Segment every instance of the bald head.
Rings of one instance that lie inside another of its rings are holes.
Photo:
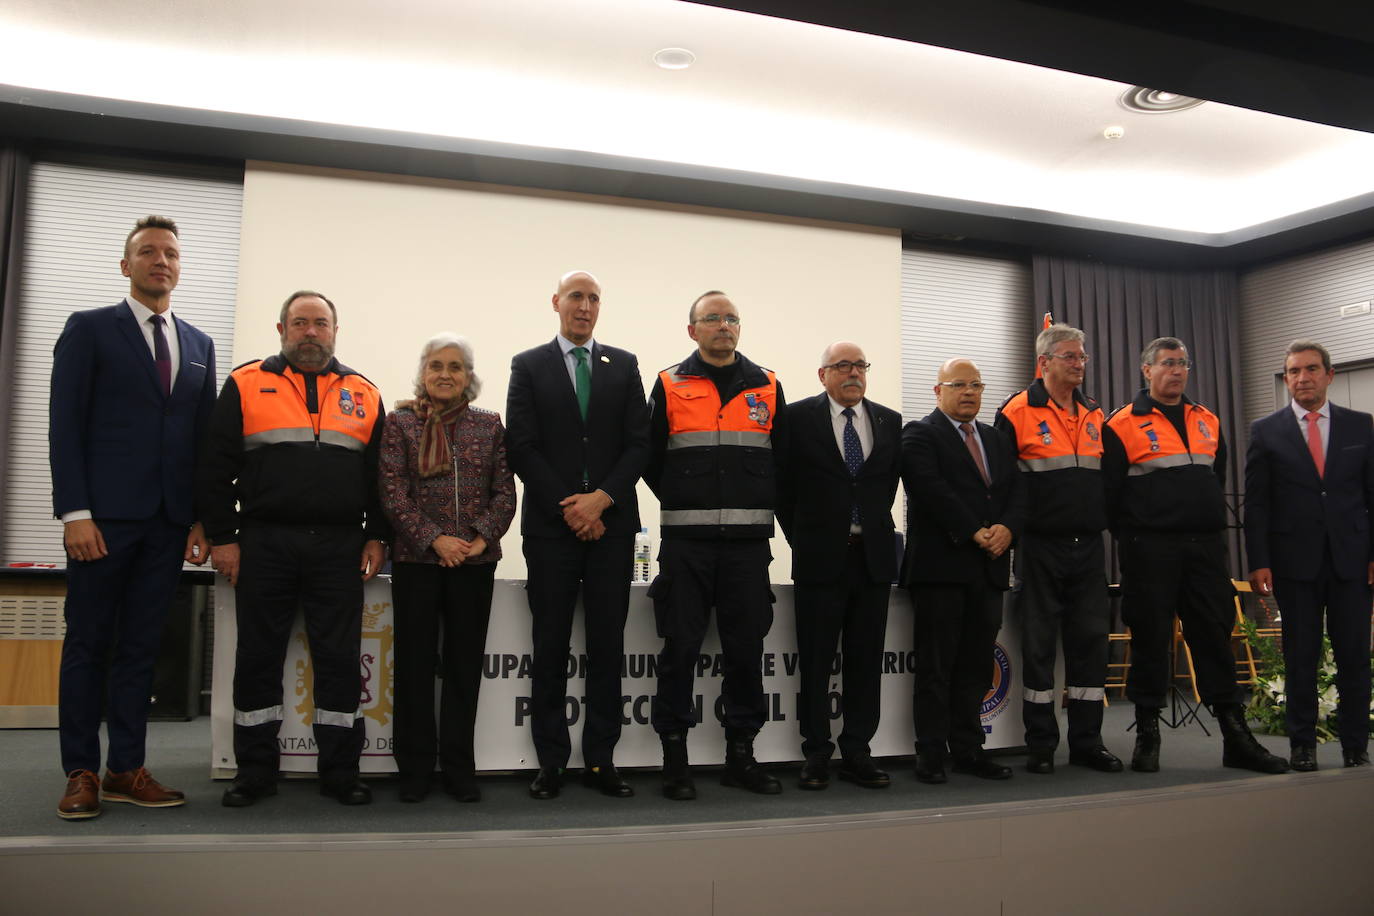
[[[552,299],[553,308],[559,315],[561,336],[580,346],[591,339],[599,314],[601,291],[599,283],[589,271],[573,270],[560,277],[558,288]]]
[[[980,370],[972,360],[965,358],[951,358],[940,366],[934,391],[939,409],[958,422],[971,422],[980,411],[983,386]]]
[[[853,407],[863,399],[866,390],[867,364],[863,351],[857,344],[849,341],[837,341],[828,346],[821,355],[821,365],[818,371],[819,378],[830,397],[844,407]]]

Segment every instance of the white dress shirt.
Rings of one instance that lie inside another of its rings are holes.
[[[148,320],[156,313],[131,295],[124,299],[132,312],[154,359],[156,355],[153,324]],[[164,330],[170,355],[172,383],[174,387],[180,366],[179,341],[174,317],[170,308],[161,313],[165,321]]]
[[[864,460],[868,459],[873,447],[873,435],[864,405],[861,401],[852,408],[854,413],[853,424],[858,435]],[[844,459],[844,432],[847,422],[843,412],[846,408],[827,394],[832,422],[832,429],[841,458]],[[862,534],[861,525],[850,523],[850,534]]]
[[[1322,453],[1325,458],[1329,453],[1330,421],[1330,403],[1328,399],[1316,410],[1320,415],[1317,424],[1322,443]],[[1305,417],[1310,411],[1293,400],[1290,405],[1297,419],[1302,440],[1306,444],[1308,440],[1308,423]]]
[[[985,447],[978,429],[977,419],[968,421],[973,430],[973,439],[979,450],[983,460],[983,467],[987,470],[990,476],[991,471]],[[963,421],[958,421],[942,411],[941,412],[954,427],[961,440],[965,440],[965,435],[961,427]]]
[[[583,344],[575,344],[559,334],[556,338],[564,358],[564,362],[575,393],[577,384],[576,373],[578,361],[576,355],[572,352],[576,347],[581,346],[588,352],[586,357],[589,374],[594,371],[592,367],[592,353],[594,341],[591,337]]]

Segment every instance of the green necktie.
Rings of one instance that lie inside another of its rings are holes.
[[[587,417],[590,395],[591,382],[589,365],[587,359],[587,351],[585,347],[575,347],[572,351],[577,359],[577,365],[575,370],[576,386],[576,394],[581,417],[585,421]]]

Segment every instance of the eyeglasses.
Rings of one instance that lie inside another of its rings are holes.
[[[849,374],[852,370],[856,369],[862,372],[867,372],[872,366],[871,362],[861,361],[857,361],[843,360],[832,364],[822,366],[821,368],[827,370],[836,370],[844,374]]]
[[[961,392],[967,389],[975,393],[981,393],[987,386],[981,382],[951,381],[937,383],[939,386],[950,389],[956,392]]]
[[[729,315],[711,314],[697,318],[696,323],[702,324],[708,326],[718,326],[723,324],[729,327],[737,327],[740,323],[740,318],[735,315]]]
[[[1155,365],[1168,369],[1176,368],[1187,369],[1192,367],[1194,363],[1188,359],[1169,358],[1167,359],[1159,360]]]
[[[1067,353],[1062,354],[1042,354],[1049,359],[1059,359],[1070,365],[1079,364],[1086,366],[1089,362],[1090,358],[1089,354]]]

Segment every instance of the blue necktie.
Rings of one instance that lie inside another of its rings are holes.
[[[165,320],[162,314],[154,314],[149,320],[153,325],[154,335],[154,356],[155,366],[164,396],[169,396],[171,392],[171,362],[170,351],[163,327]]]
[[[844,460],[851,477],[857,477],[864,462],[864,457],[861,442],[853,421],[855,413],[851,407],[845,407],[841,413],[846,419],[846,423],[843,433],[843,444]],[[859,510],[856,501],[851,507],[851,524],[859,526]]]

